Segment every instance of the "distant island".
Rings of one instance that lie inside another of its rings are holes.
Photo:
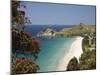
[[[45,30],[41,31],[36,35],[39,37],[43,37],[47,36],[52,37],[56,36],[57,32],[54,30],[50,28],[46,28]]]

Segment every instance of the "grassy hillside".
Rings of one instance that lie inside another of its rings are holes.
[[[65,28],[61,30],[61,31],[57,33],[57,36],[74,36],[78,35],[81,36],[85,34],[86,33],[94,32],[93,33],[95,32],[95,25],[86,25],[82,23],[78,24],[80,25],[75,25],[74,27],[70,28]]]

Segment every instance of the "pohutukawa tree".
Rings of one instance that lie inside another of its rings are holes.
[[[36,72],[39,68],[39,66],[34,62],[38,55],[39,51],[39,45],[38,41],[34,38],[33,39],[31,33],[27,32],[24,31],[25,25],[26,24],[27,24],[31,23],[28,17],[26,17],[26,14],[24,10],[21,10],[21,8],[26,8],[26,6],[21,3],[23,2],[19,1],[12,0],[11,4],[12,2],[12,53],[14,53],[18,52],[23,54],[27,54],[31,55],[29,54],[33,55],[34,59],[34,61],[30,61],[26,58],[21,57],[17,57],[15,54],[13,58],[12,56],[12,67],[11,65],[12,69],[12,75],[20,73],[29,73]],[[21,59],[20,61],[16,61],[16,57],[17,59]],[[26,60],[28,61],[26,61],[22,62],[24,58]],[[28,63],[28,67],[27,65]]]

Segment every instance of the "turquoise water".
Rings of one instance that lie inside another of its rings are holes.
[[[68,51],[71,44],[74,40],[74,38],[38,38],[39,41],[41,46],[40,51],[38,55],[38,57],[36,61],[35,60],[36,64],[38,64],[40,68],[41,69],[37,72],[42,72],[53,71],[57,71],[56,68],[57,70],[58,63]],[[21,53],[17,52],[19,53],[13,53],[13,56],[20,57],[24,57],[30,59],[34,61],[34,56],[30,54],[25,54]]]
[[[56,69],[58,65],[58,63],[63,56],[64,56],[65,52],[66,52],[70,49],[68,49],[71,43],[74,39],[72,38],[50,38],[48,39],[43,39],[39,41],[42,42],[43,42],[41,46],[41,49],[39,50],[41,50],[36,61],[36,62],[39,66],[40,68],[39,72],[55,71],[56,71]]]
[[[25,30],[30,33],[32,33],[33,38],[34,37],[36,37],[37,41],[38,40],[41,46],[39,47],[41,47],[37,60],[34,62],[39,65],[40,69],[38,72],[43,72],[52,71],[56,71],[58,64],[58,63],[63,56],[64,56],[66,52],[68,52],[70,45],[74,39],[75,38],[67,38],[69,37],[63,38],[59,38],[61,37],[57,38],[58,37],[53,38],[48,38],[50,37],[45,38],[41,37],[42,38],[37,38],[36,36],[38,32],[39,32],[48,26],[36,25],[35,26],[33,25],[31,26],[27,26]],[[34,61],[34,56],[30,54],[25,54],[21,53],[17,52],[19,53],[13,53],[12,56],[16,58],[17,57],[24,57],[30,59]],[[54,25],[50,27],[57,31],[61,30],[63,28],[70,27],[68,26],[54,26]]]

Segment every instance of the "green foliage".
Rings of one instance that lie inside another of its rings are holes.
[[[69,62],[68,66],[67,67],[67,71],[70,71],[79,70],[79,66],[77,58],[73,57]]]
[[[70,60],[68,66],[67,67],[67,71],[81,70],[85,70],[96,69],[96,51],[94,50],[92,51],[88,51],[83,53],[80,58],[79,63],[78,63],[76,58],[75,57]]]
[[[80,65],[79,63],[80,67],[80,70],[87,70],[92,69],[96,69],[96,51],[94,50],[90,51],[88,51],[83,53],[81,56],[80,61]]]
[[[25,26],[25,24],[30,24],[31,23],[28,17],[26,17],[26,15],[25,11],[19,10],[21,8],[26,8],[26,6],[22,5],[21,6],[21,1],[19,1],[13,0],[15,1],[12,0],[12,25],[16,25],[16,27],[21,27],[23,30]]]
[[[92,51],[90,50],[95,50],[96,40],[96,38],[95,33],[86,33],[88,34],[84,35],[84,38],[82,42],[82,47],[83,51],[90,51],[88,50]]]
[[[71,59],[67,67],[68,72],[69,71],[78,70],[85,70],[96,69],[96,56],[95,43],[96,39],[95,41],[95,33],[91,35],[90,32],[88,35],[84,36],[84,38],[82,42],[83,53],[82,54],[79,60],[79,63],[75,62],[77,59],[75,57]],[[78,68],[77,69],[75,68],[78,64]],[[89,43],[90,42],[92,43]]]
[[[11,67],[12,71],[12,75],[17,74],[22,74],[29,73],[33,73],[37,72],[38,69],[39,71],[39,66],[35,64],[35,63],[30,60],[21,58],[15,58],[17,59],[13,59],[12,62],[12,69]]]

